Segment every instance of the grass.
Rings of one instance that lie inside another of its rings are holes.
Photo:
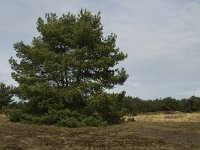
[[[160,122],[200,122],[200,112],[191,113],[175,112],[162,112],[158,113],[153,113],[141,114],[135,117],[134,117],[136,121],[143,121]]]
[[[200,113],[193,113],[185,114],[176,112],[172,114],[156,113],[154,114],[150,113],[146,114],[142,114],[135,117],[136,122],[126,122],[123,124],[104,127],[99,127],[69,128],[53,126],[39,125],[35,125],[16,123],[12,123],[7,120],[4,115],[0,115],[0,149],[5,150],[74,150],[96,150],[100,149],[111,150],[123,149],[138,150],[199,150],[200,148],[200,118],[199,120]]]

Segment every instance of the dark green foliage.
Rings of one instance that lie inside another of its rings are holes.
[[[175,111],[177,109],[177,105],[176,100],[170,97],[166,97],[168,98],[164,98],[163,101],[163,110],[166,111]]]
[[[4,83],[0,82],[0,112],[2,109],[2,107],[5,107],[11,104],[13,101],[12,96],[13,98],[14,92],[14,87],[10,86],[6,86]]]
[[[116,35],[112,34],[105,38],[103,36],[103,27],[100,21],[100,14],[94,15],[85,10],[81,10],[78,16],[70,14],[70,13],[59,18],[54,14],[47,14],[45,20],[39,17],[37,24],[37,28],[40,35],[39,37],[33,39],[32,45],[26,45],[22,42],[16,43],[14,47],[17,53],[16,55],[20,60],[19,62],[11,57],[10,63],[14,71],[11,76],[19,83],[19,96],[23,99],[33,101],[35,106],[34,110],[36,110],[40,104],[36,104],[44,100],[50,102],[55,101],[52,103],[61,103],[67,107],[74,110],[82,109],[85,105],[89,96],[101,91],[112,88],[117,84],[123,84],[127,78],[127,74],[123,68],[121,70],[112,68],[120,61],[125,59],[126,55],[119,51],[119,49],[115,47]]]
[[[43,115],[39,116],[38,115],[26,114],[26,113],[22,111],[22,109],[15,108],[13,109],[6,109],[5,112],[6,115],[9,120],[13,122],[18,122],[20,121],[24,123],[44,124],[50,125],[55,124],[68,127],[75,127],[94,126],[103,126],[107,124],[106,122],[98,118],[81,114],[75,111],[70,111],[69,109],[57,110],[52,109],[47,113]]]
[[[72,128],[85,126],[82,124],[81,123],[77,118],[71,117],[70,118],[62,119],[63,120],[59,121],[59,125],[60,125]]]
[[[118,108],[118,100],[117,95],[113,94],[102,93],[98,93],[98,94],[91,97],[89,104],[89,108],[92,114],[97,116],[103,120],[107,121],[109,124],[113,124],[121,122],[120,121],[120,117],[122,117],[122,114],[120,112],[120,108]]]
[[[82,120],[83,125],[90,126],[103,126],[107,125],[107,122],[98,118],[96,118],[92,116],[89,116],[85,118]]]
[[[193,96],[187,100],[186,103],[187,107],[186,105],[187,108],[188,113],[189,112],[194,111],[200,111],[200,98],[198,97]]]
[[[21,119],[22,113],[21,109],[13,108],[11,109],[6,109],[4,113],[5,113],[8,119],[13,122],[19,122]]]

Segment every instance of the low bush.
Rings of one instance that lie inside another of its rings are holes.
[[[107,122],[93,117],[91,116],[84,118],[82,122],[84,122],[82,123],[86,125],[84,126],[94,126],[92,127],[99,126],[104,126],[108,123]]]
[[[101,117],[99,118],[105,121],[109,124],[116,124],[121,122],[122,112],[121,114],[120,107],[119,109],[117,102],[118,104],[118,100],[116,96],[117,95],[112,94],[103,93],[99,94],[98,94],[92,97],[90,101],[88,106],[90,111],[94,114],[96,113],[97,114]]]
[[[74,117],[67,117],[69,118],[65,118],[58,121],[58,125],[64,126],[72,128],[85,126],[83,123],[76,118]]]
[[[68,109],[60,110],[50,109],[48,113],[45,114],[40,116],[36,115],[28,114],[23,113],[20,109],[8,109],[4,112],[6,112],[6,115],[10,121],[14,122],[18,122],[20,121],[24,123],[45,124],[50,125],[52,124],[56,124],[60,126],[64,126],[72,128],[78,127],[91,126],[102,126],[106,125],[106,122],[101,120],[102,119],[94,118],[95,117],[80,114],[75,111],[71,111]]]
[[[127,110],[121,108],[119,104],[119,96],[115,94],[99,93],[98,94],[91,96],[86,107],[83,108],[82,111],[78,112],[74,110],[71,110],[67,108],[63,108],[55,107],[51,105],[46,106],[47,110],[45,113],[31,113],[27,111],[26,106],[30,106],[25,103],[20,105],[16,105],[15,109],[9,109],[8,114],[7,112],[9,120],[17,122],[18,121],[20,121],[24,123],[45,124],[49,125],[54,124],[56,124],[68,127],[73,127],[94,126],[104,126],[107,124],[116,124],[121,122],[121,118],[124,113]]]
[[[8,109],[4,110],[4,112],[6,116],[10,121],[15,122],[19,122],[21,120],[22,112],[20,109]]]

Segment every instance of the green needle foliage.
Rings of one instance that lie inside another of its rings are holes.
[[[0,112],[2,109],[2,107],[7,106],[12,102],[13,102],[13,98],[12,100],[13,94],[13,89],[15,89],[11,86],[6,86],[4,83],[0,82]]]
[[[37,22],[37,29],[40,35],[38,37],[34,37],[31,45],[28,45],[21,42],[14,44],[14,46],[18,60],[11,57],[9,61],[14,72],[12,72],[12,78],[19,83],[18,92],[18,96],[23,100],[28,101],[26,111],[32,114],[41,115],[47,113],[50,108],[57,109],[65,109],[65,108],[82,113],[83,113],[88,106],[91,96],[96,95],[99,93],[103,93],[106,89],[111,89],[116,85],[122,85],[126,80],[128,76],[124,68],[119,69],[116,66],[119,62],[124,60],[128,56],[116,48],[116,34],[111,34],[106,37],[103,36],[103,26],[101,23],[100,13],[94,15],[90,12],[86,10],[80,10],[77,16],[70,13],[59,17],[54,13],[46,14],[45,19],[39,18]]]

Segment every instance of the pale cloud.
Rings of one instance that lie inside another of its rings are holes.
[[[136,82],[137,83],[132,83],[132,85],[135,89],[136,88],[140,86],[140,84]]]

